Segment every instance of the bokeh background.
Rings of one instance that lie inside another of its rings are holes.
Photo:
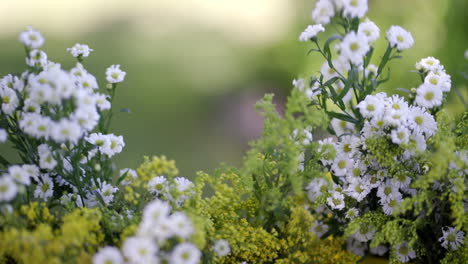
[[[125,82],[119,86],[115,107],[131,109],[131,113],[120,113],[115,116],[112,131],[125,136],[126,148],[116,159],[118,168],[138,166],[144,155],[163,155],[176,160],[182,175],[192,177],[197,170],[211,171],[222,162],[239,166],[249,142],[258,136],[262,128],[261,119],[253,109],[253,104],[267,92],[274,92],[280,108],[292,87],[291,82],[295,77],[306,77],[317,72],[322,61],[318,55],[307,55],[309,44],[297,42],[298,36],[308,24],[312,24],[310,13],[314,5],[314,0],[119,0],[1,0],[0,5],[0,76],[24,71],[24,51],[16,36],[30,24],[40,30],[47,39],[43,49],[53,61],[60,62],[64,68],[71,68],[76,61],[64,50],[76,43],[88,44],[95,50],[85,62],[85,66],[100,80],[101,87],[105,86],[104,71],[110,64],[120,64],[127,75]],[[459,73],[467,65],[462,53],[468,48],[468,0],[369,0],[370,10],[367,16],[379,25],[382,35],[393,24],[400,25],[412,32],[416,42],[414,47],[405,53],[402,60],[392,62],[392,81],[386,84],[385,89],[391,91],[398,87],[410,88],[418,83],[418,76],[410,72],[417,60],[431,55],[440,59],[460,91],[468,98],[466,82]],[[459,99],[453,91],[448,106],[454,116],[464,110]],[[386,43],[383,36],[377,44],[379,51],[383,54]],[[2,144],[0,152],[7,155],[13,151]]]

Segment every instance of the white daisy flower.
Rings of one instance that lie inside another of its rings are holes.
[[[12,74],[9,74],[0,79],[0,87],[2,85],[8,88],[13,89],[17,91],[22,92],[24,88],[24,84],[23,80],[18,78],[17,76],[13,76]]]
[[[111,103],[109,102],[108,97],[104,94],[96,93],[95,95],[96,105],[101,111],[108,110],[111,108]]]
[[[367,167],[360,159],[356,159],[358,160],[355,160],[353,165],[351,169],[349,169],[346,176],[346,180],[349,182],[353,181],[356,178],[358,178],[362,176],[367,171]]]
[[[388,107],[386,112],[385,110],[384,119],[385,124],[394,127],[403,127],[406,125],[407,119],[407,111],[405,112],[398,110],[390,109]]]
[[[309,230],[309,231],[314,233],[318,238],[320,238],[329,230],[329,226],[319,221],[315,220],[314,223],[314,224]]]
[[[44,68],[45,66],[48,62],[48,58],[46,53],[45,52],[40,50],[34,49],[29,52],[29,56],[26,59],[26,64],[29,66],[34,67],[36,66]]]
[[[173,180],[175,180],[176,186],[179,192],[184,192],[189,191],[192,187],[193,189],[194,185],[193,182],[192,182],[186,178],[182,177],[177,177]]]
[[[350,251],[359,256],[365,256],[365,253],[368,247],[366,242],[360,242],[353,238],[349,238],[347,241],[347,247]]]
[[[135,263],[155,263],[157,260],[156,253],[158,252],[158,248],[154,242],[150,238],[144,237],[131,237],[126,239],[124,243],[122,248],[123,254],[130,262]]]
[[[108,246],[101,248],[93,257],[93,264],[123,264],[124,262],[123,258],[120,252],[117,248],[109,246]]]
[[[347,172],[353,168],[354,162],[348,155],[342,154],[340,153],[335,159],[332,164],[331,169],[334,175],[339,176],[346,176]]]
[[[411,33],[399,26],[391,26],[389,30],[386,32],[387,38],[391,46],[392,47],[396,48],[400,51],[407,49],[408,49],[413,46],[414,42],[414,40]]]
[[[40,168],[45,169],[53,170],[57,164],[57,162],[52,155],[52,153],[48,145],[44,144],[42,144],[38,146],[39,161],[39,164]]]
[[[336,156],[336,146],[334,142],[333,143],[333,138],[330,137],[325,139],[321,140],[318,141],[319,144],[318,151],[321,155],[321,162],[325,165],[331,165]]]
[[[434,107],[439,106],[442,104],[443,94],[441,89],[432,85],[422,84],[417,88],[415,102],[416,104],[425,108],[429,108],[429,109]]]
[[[400,145],[401,144],[408,144],[410,135],[410,133],[408,129],[405,127],[401,126],[396,129],[393,129],[391,132],[391,138],[393,143],[396,144]]]
[[[171,224],[173,228],[173,234],[177,236],[186,239],[188,239],[190,235],[194,233],[194,228],[190,219],[184,213],[180,212],[175,212],[175,213],[169,216],[168,220]]]
[[[77,108],[72,114],[70,117],[70,121],[77,123],[82,128],[86,131],[91,131],[96,127],[98,123],[100,118],[99,114],[95,108]]]
[[[398,197],[398,195],[402,196],[401,195],[399,192],[398,187],[396,187],[390,180],[386,180],[388,181],[382,182],[377,191],[377,195],[381,200],[382,201],[386,201],[390,199],[392,195],[392,197]]]
[[[369,183],[364,180],[366,179],[360,178],[362,179],[357,178],[350,182],[350,183],[345,190],[345,193],[359,202],[363,200],[370,192],[370,187]]]
[[[353,18],[363,18],[366,13],[368,9],[368,5],[367,0],[342,0],[343,6],[343,14],[348,17]]]
[[[13,89],[5,87],[4,88],[0,88],[0,96],[2,104],[1,105],[1,110],[4,114],[8,115],[12,115],[18,106],[19,104],[19,100],[16,93]]]
[[[125,173],[125,178],[122,180],[121,185],[125,186],[130,184],[132,183],[134,179],[138,178],[138,175],[136,171],[132,169],[128,168],[124,168],[126,169],[121,169],[119,172],[119,176],[122,177]]]
[[[433,57],[422,58],[419,62],[416,63],[415,68],[419,71],[426,72],[435,71],[439,71],[439,70],[444,67],[441,65],[439,60]]]
[[[330,67],[327,61],[325,61],[322,65],[320,72],[323,76],[323,81],[325,82],[333,78],[334,77],[338,77],[339,75],[336,70]],[[335,66],[335,64],[336,60],[333,61],[333,66]]]
[[[362,242],[366,242],[373,239],[373,238],[375,234],[376,230],[372,225],[362,224],[358,230],[351,236],[358,241]]]
[[[442,228],[443,236],[439,238],[439,242],[441,242],[442,247],[443,247],[451,251],[453,251],[457,250],[460,246],[464,244],[464,232],[460,231],[453,227],[444,227]]]
[[[318,24],[314,25],[310,25],[300,34],[299,39],[302,42],[306,42],[316,37],[319,32],[324,32],[325,30],[325,29],[321,24]]]
[[[89,55],[93,50],[89,46],[85,44],[81,44],[77,43],[71,48],[69,48],[65,49],[71,53],[73,57],[88,57]]]
[[[367,95],[365,99],[359,103],[356,107],[358,108],[362,116],[366,118],[376,118],[382,115],[383,115],[384,111],[385,111],[385,107],[384,103],[382,99],[376,96],[372,95]]]
[[[16,196],[18,190],[17,186],[11,177],[7,176],[3,175],[5,176],[0,177],[0,201],[9,201],[13,200]]]
[[[60,143],[67,142],[76,143],[82,135],[82,130],[79,124],[76,122],[70,120],[64,119],[59,120],[61,121],[51,123],[52,125],[50,136],[56,142]]]
[[[409,242],[405,241],[401,244],[396,246],[396,250],[398,257],[401,262],[405,263],[411,260],[412,259],[416,258],[416,254],[414,250],[413,250],[408,247],[408,243]]]
[[[381,199],[380,202],[382,206],[383,212],[387,215],[392,215],[396,208],[398,208],[403,200],[402,197],[401,193],[397,192],[399,193],[389,194],[391,195],[387,196],[386,200]]]
[[[333,192],[331,196],[327,198],[327,203],[332,209],[341,210],[345,207],[344,196],[344,195],[338,192]]]
[[[374,43],[380,36],[380,30],[378,26],[373,22],[367,19],[366,21],[362,22],[359,24],[358,33],[360,33],[366,36],[368,43]]]
[[[111,65],[106,71],[106,80],[110,83],[118,83],[123,81],[126,75],[126,72],[125,72],[120,69],[120,65]]]
[[[34,113],[39,114],[41,110],[41,109],[40,105],[36,102],[29,98],[24,101],[23,112],[30,113]]]
[[[146,236],[151,235],[159,242],[157,243],[162,243],[168,239],[176,235],[175,232],[176,227],[174,221],[173,223],[169,217],[165,217],[156,222],[150,223],[152,222],[144,222],[140,224],[138,232],[141,236]]]
[[[449,92],[451,88],[451,79],[450,75],[449,75],[444,72],[441,71],[437,72],[429,72],[426,76],[424,80],[424,83],[428,85],[432,85],[437,87],[443,91],[441,92]]]
[[[1,128],[0,129],[0,143],[3,143],[7,141],[8,137],[7,131],[5,129]]]
[[[40,48],[44,43],[44,39],[40,32],[31,27],[28,27],[28,29],[20,34],[19,36],[19,40],[21,43],[29,48],[34,49]]]
[[[168,217],[171,209],[171,206],[166,202],[159,200],[155,200],[146,205],[143,211],[142,217],[142,221],[144,222],[157,223],[163,219]]]
[[[355,151],[356,151],[360,144],[361,143],[360,138],[352,135],[347,135],[340,138],[341,141],[338,144],[338,150],[340,153],[344,153],[345,155],[352,156]]]
[[[229,243],[230,242],[224,239],[220,239],[216,241],[215,242],[213,246],[213,250],[217,256],[222,257],[227,256],[231,251]]]
[[[53,187],[54,187],[52,179],[46,174],[45,174],[43,175],[42,175],[41,179],[37,185],[35,190],[34,193],[34,197],[38,199],[40,199],[46,202],[50,199],[49,198],[53,196]]]
[[[352,123],[348,122],[335,118],[333,118],[330,123],[331,123],[331,126],[335,132],[337,136],[339,136],[345,133],[353,133],[355,128],[355,125]]]
[[[78,87],[81,88],[89,90],[95,90],[99,88],[96,78],[92,75],[88,73],[84,73],[83,75],[78,78],[76,78],[77,80]]]
[[[328,191],[328,183],[325,179],[321,178],[314,178],[309,184],[306,188],[308,197],[311,202],[314,202],[317,197]]]
[[[29,185],[31,182],[30,176],[28,172],[21,166],[17,165],[13,165],[8,168],[8,174],[15,180],[19,183],[25,185]]]
[[[420,107],[411,107],[409,112],[407,113],[409,114],[408,119],[408,124],[410,128],[418,132],[423,133],[429,137],[435,134],[437,130],[437,123],[432,115],[426,112],[426,110]]]
[[[125,145],[124,141],[122,136],[117,136],[113,134],[107,134],[109,135],[105,135],[105,139],[104,144],[100,149],[102,153],[110,157],[114,156],[116,154],[120,153]]]
[[[179,243],[170,254],[169,259],[169,263],[174,264],[195,264],[199,263],[201,257],[201,253],[200,250],[190,243]]]
[[[98,191],[102,198],[105,204],[108,205],[112,202],[114,197],[114,193],[118,191],[119,189],[109,184],[104,181],[101,185],[101,186],[98,190]]]
[[[345,217],[347,219],[348,219],[352,220],[356,218],[357,217],[359,217],[360,213],[359,209],[355,208],[351,208],[346,212]]]
[[[148,182],[148,190],[155,195],[160,195],[168,193],[169,189],[169,183],[165,177],[163,176],[156,176]]]
[[[315,7],[312,12],[311,15],[312,20],[316,23],[326,25],[330,23],[331,19],[335,14],[335,10],[333,4],[328,0],[319,0],[318,2],[317,0]]]
[[[387,247],[384,245],[379,245],[379,246],[372,248],[370,248],[370,252],[374,255],[382,256],[386,254],[388,251],[388,247]]]
[[[386,171],[384,170],[375,171],[371,170],[368,174],[365,175],[366,179],[364,179],[368,182],[371,189],[379,187],[381,183],[385,178],[386,174],[385,175]]]
[[[364,57],[370,49],[370,47],[366,35],[357,33],[353,31],[345,36],[342,41],[340,45],[340,56],[342,56],[348,61],[354,65],[362,65]]]

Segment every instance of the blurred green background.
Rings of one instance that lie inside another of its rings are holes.
[[[211,171],[222,162],[239,166],[249,142],[257,137],[261,130],[261,119],[253,109],[253,104],[267,92],[274,92],[280,106],[291,89],[291,80],[297,77],[306,77],[317,72],[322,62],[318,55],[306,55],[310,44],[297,42],[298,36],[308,24],[313,24],[310,15],[315,0],[238,0],[234,1],[204,0],[127,0],[78,0],[74,1],[56,0],[2,0],[0,6],[0,76],[24,71],[24,50],[17,40],[18,34],[29,24],[40,30],[46,38],[45,50],[51,60],[61,63],[64,68],[72,67],[76,61],[64,50],[76,43],[88,44],[95,50],[85,62],[85,66],[104,84],[105,68],[112,64],[121,64],[128,77],[119,87],[114,107],[131,109],[131,113],[120,113],[115,116],[112,131],[125,136],[126,148],[116,159],[118,168],[138,166],[144,155],[164,155],[176,160],[182,175],[192,177],[197,170]],[[416,46],[405,52],[402,60],[391,62],[393,79],[384,89],[409,88],[418,84],[418,76],[411,72],[416,61],[429,55],[440,59],[460,91],[467,95],[467,87],[459,72],[467,65],[462,53],[468,48],[468,0],[369,0],[370,10],[367,16],[381,27],[381,37],[391,25],[400,25],[413,33]],[[453,91],[448,106],[454,115],[464,110]],[[386,43],[382,36],[377,45],[377,54],[383,54]],[[9,154],[12,150],[0,144],[0,153]]]

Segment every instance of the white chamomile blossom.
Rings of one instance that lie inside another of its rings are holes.
[[[413,46],[414,42],[414,40],[411,33],[399,26],[391,26],[389,30],[386,32],[387,38],[389,42],[391,47],[395,48],[395,47],[400,51],[407,49],[408,49]]]
[[[158,248],[151,238],[145,237],[131,237],[126,239],[124,243],[122,248],[123,254],[131,263],[154,263],[157,261],[156,254],[158,252]]]
[[[174,235],[185,239],[189,238],[190,235],[194,233],[194,228],[190,219],[184,213],[180,212],[176,212],[169,216],[168,220],[173,228],[172,232],[173,231]]]
[[[30,176],[27,170],[21,166],[17,165],[13,165],[8,168],[8,174],[15,180],[19,183],[25,185],[29,185],[31,182]]]
[[[111,185],[105,182],[103,182],[98,190],[98,191],[102,198],[105,204],[108,205],[112,202],[114,197],[114,193],[118,191],[118,188]]]
[[[13,74],[9,74],[0,79],[0,88],[3,84],[3,86],[13,89],[17,91],[22,92],[24,88],[24,81],[16,76],[12,75]]]
[[[0,96],[2,104],[1,106],[1,110],[4,114],[8,115],[12,115],[18,106],[19,104],[19,100],[16,93],[13,89],[5,87],[4,88],[0,88]]]
[[[439,106],[442,104],[443,96],[442,90],[432,85],[422,84],[417,88],[416,93],[415,103],[420,106],[428,109]]]
[[[186,243],[181,243],[176,246],[170,254],[169,257],[169,263],[174,264],[197,264],[200,262],[201,254],[200,250],[192,244],[190,243],[184,242]]]
[[[409,110],[408,124],[410,128],[421,133],[423,133],[428,136],[431,136],[435,134],[437,130],[437,123],[434,118],[431,114],[426,112],[426,110],[420,107],[411,107],[410,112]]]
[[[231,251],[229,243],[230,242],[224,239],[218,239],[220,240],[216,240],[213,246],[213,250],[217,256],[222,257],[227,256]]]
[[[337,136],[339,136],[345,133],[353,133],[355,128],[355,126],[353,123],[341,120],[342,119],[333,118],[330,123]]]
[[[392,97],[387,97],[385,101],[385,105],[387,106],[390,111],[397,111],[404,115],[407,113],[409,106],[407,102],[401,97],[397,95],[393,95]]]
[[[330,67],[328,62],[326,60],[322,65],[320,72],[321,73],[323,77],[323,81],[325,82],[335,77],[338,77],[339,75],[335,69]],[[332,62],[333,64],[334,67],[335,65],[336,59]]]
[[[156,223],[162,220],[163,219],[168,217],[171,209],[171,206],[166,202],[159,200],[155,200],[146,205],[143,211],[142,220],[144,222]]]
[[[15,198],[18,190],[17,186],[13,180],[10,176],[2,175],[4,176],[0,176],[0,201],[10,201]]]
[[[43,51],[35,49],[35,50],[30,51],[29,55],[26,59],[26,64],[31,67],[38,66],[43,68],[48,63],[48,59],[47,54]]]
[[[148,191],[149,191],[155,195],[161,195],[169,192],[169,184],[167,180],[164,176],[157,176],[153,178],[148,182]]]
[[[345,190],[345,193],[359,202],[363,200],[370,192],[370,187],[369,183],[365,181],[366,180],[361,178],[357,178],[350,182],[350,183]]]
[[[342,0],[343,6],[343,14],[348,17],[353,18],[363,18],[366,13],[368,9],[368,5],[367,0]]]
[[[95,99],[96,105],[101,111],[108,110],[111,108],[111,104],[108,99],[106,95],[98,93],[95,94]]]
[[[306,188],[308,197],[311,202],[314,202],[316,198],[323,194],[324,193],[328,190],[328,183],[325,179],[321,178],[316,178],[312,180]]]
[[[346,155],[345,154],[341,154],[336,157],[331,167],[331,169],[334,175],[339,176],[346,176],[348,170],[352,169],[353,164],[354,166],[354,161]]]
[[[401,193],[397,192],[398,193],[393,193],[387,196],[386,200],[382,200],[381,198],[380,203],[381,203],[383,212],[387,215],[392,215],[396,208],[397,209],[400,205],[402,201],[403,201]]]
[[[89,55],[93,50],[89,46],[85,44],[81,44],[77,43],[71,48],[67,48],[67,52],[68,50],[72,55],[74,57],[88,57]]]
[[[425,78],[424,83],[428,85],[432,85],[437,87],[444,92],[449,92],[451,88],[451,77],[443,71],[438,71],[440,72],[429,72]]]
[[[333,192],[331,196],[327,198],[327,203],[332,209],[341,210],[345,207],[344,196],[344,195],[338,192]]]
[[[34,113],[39,114],[41,110],[41,109],[40,105],[36,102],[29,98],[24,101],[23,112],[30,113]]]
[[[53,123],[51,131],[51,137],[54,141],[59,143],[68,142],[75,143],[79,140],[82,135],[82,130],[79,124],[76,122],[70,120],[64,119],[63,119],[58,122],[54,123]]]
[[[391,194],[392,195],[398,195],[399,193],[398,188],[389,180],[386,181],[381,183],[379,187],[377,192],[377,196],[382,200],[385,201],[386,199],[387,201]]]
[[[123,258],[120,252],[117,248],[109,246],[108,246],[101,248],[93,257],[93,264],[123,264],[124,262]]]
[[[338,150],[339,152],[349,156],[353,156],[352,155],[357,149],[360,143],[360,138],[355,136],[349,135],[345,135],[347,136],[343,136],[340,138],[340,142],[338,144]]]
[[[309,230],[309,231],[314,233],[318,238],[320,238],[329,230],[329,226],[320,222],[316,220],[315,221],[313,225]]]
[[[367,242],[361,242],[357,240],[352,237],[350,237],[347,241],[347,247],[350,251],[359,256],[365,256],[366,251],[368,247],[367,246]]]
[[[8,137],[7,131],[5,129],[1,128],[0,129],[0,143],[3,143],[7,141]]]
[[[359,110],[362,116],[366,118],[374,118],[383,115],[385,108],[382,100],[379,98],[373,95],[367,95],[365,99],[362,101],[356,106]]]
[[[318,24],[314,25],[310,25],[300,34],[299,39],[302,42],[306,42],[316,37],[319,32],[324,32],[325,30],[325,29],[321,24]]]
[[[34,196],[35,198],[43,200],[44,202],[48,202],[49,198],[53,196],[53,189],[54,185],[52,180],[49,176],[45,174],[46,175],[42,175],[40,180],[36,187],[35,191],[34,192]]]
[[[387,247],[384,245],[379,245],[379,246],[371,248],[370,247],[370,252],[375,255],[381,256],[385,255],[388,251],[388,247]]]
[[[40,48],[44,43],[44,39],[40,32],[31,27],[28,27],[28,29],[20,34],[19,36],[19,40],[21,43],[29,48],[34,49]]]
[[[321,162],[325,165],[331,165],[336,156],[336,145],[331,137],[330,137],[323,140],[319,140],[318,142],[319,144],[318,151],[321,155]]]
[[[411,260],[412,259],[416,258],[416,254],[415,251],[410,248],[409,249],[408,243],[409,242],[405,241],[404,242],[396,246],[396,251],[398,258],[401,262],[405,263]]]
[[[186,192],[190,190],[190,189],[194,187],[194,186],[193,182],[192,182],[186,178],[182,177],[176,177],[175,180],[176,186],[179,192]]]
[[[77,108],[72,114],[70,117],[71,121],[77,123],[82,128],[86,131],[92,131],[97,125],[99,121],[100,116],[96,109],[94,108]]]
[[[120,170],[119,175],[121,177],[125,175],[124,179],[122,180],[121,185],[125,186],[131,184],[135,178],[136,179],[138,176],[138,175],[136,171],[132,169],[126,168]]]
[[[331,19],[335,14],[335,9],[332,2],[328,0],[319,0],[318,2],[317,0],[315,7],[312,12],[311,17],[314,22],[326,25],[330,23]]]
[[[36,180],[40,173],[39,169],[40,168],[33,164],[25,164],[21,167],[27,172],[30,177]]]
[[[51,151],[49,146],[45,144],[42,144],[38,146],[39,161],[39,164],[40,168],[45,169],[53,170],[57,164],[57,162],[54,158]]]
[[[422,58],[419,62],[416,63],[415,68],[419,71],[426,72],[435,71],[439,71],[439,70],[444,67],[441,65],[439,60],[433,57]]]
[[[391,138],[393,143],[396,144],[400,145],[401,144],[406,144],[409,142],[410,136],[410,131],[405,127],[401,126],[396,129],[393,129],[391,132]]]
[[[354,239],[355,239],[361,242],[366,242],[370,240],[374,237],[376,230],[372,225],[362,224],[358,230],[352,235]]]
[[[457,250],[460,246],[464,244],[464,235],[465,235],[463,231],[460,231],[453,227],[444,227],[442,228],[443,236],[439,238],[439,242],[441,242],[442,247],[443,247],[451,251],[453,251]]]
[[[345,217],[346,218],[352,220],[356,218],[357,217],[359,217],[360,213],[359,209],[355,208],[351,208],[346,212]]]
[[[106,71],[106,80],[110,83],[118,83],[123,81],[126,75],[126,72],[125,72],[120,69],[120,65],[111,65]]]
[[[101,152],[109,157],[111,157],[121,152],[122,151],[125,144],[122,136],[117,136],[113,134],[109,134],[105,136],[105,140],[104,144],[101,148]]]
[[[362,35],[366,36],[368,42],[370,43],[374,43],[380,36],[380,30],[378,26],[373,22],[367,19],[366,21],[362,22],[359,24],[358,33],[362,34]]]
[[[370,47],[366,35],[358,33],[352,31],[345,36],[342,41],[340,45],[340,56],[342,56],[348,61],[354,65],[362,65],[364,57],[370,49]]]

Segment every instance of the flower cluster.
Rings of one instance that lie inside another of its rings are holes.
[[[370,19],[360,22],[367,10],[367,1],[318,0],[311,16],[318,23],[326,24],[335,18],[342,27],[345,33],[341,35],[334,35],[327,40],[322,49],[315,34],[308,39],[315,45],[313,49],[325,58],[319,77],[312,77],[309,83],[301,79],[292,84],[331,118],[329,130],[334,136],[318,141],[317,152],[318,160],[310,156],[299,163],[299,170],[308,173],[314,162],[318,163],[326,177],[316,177],[305,187],[314,212],[318,217],[311,225],[310,231],[321,237],[343,234],[348,240],[348,248],[356,254],[363,256],[369,252],[375,255],[389,254],[390,259],[407,262],[413,259],[442,259],[450,251],[458,250],[465,240],[460,218],[447,220],[442,216],[455,208],[466,207],[462,194],[467,191],[465,186],[458,190],[457,184],[466,184],[466,173],[461,171],[467,166],[466,155],[456,168],[450,158],[442,161],[441,170],[432,167],[434,178],[428,179],[432,172],[428,165],[442,147],[450,157],[456,157],[463,146],[441,146],[436,143],[444,137],[448,140],[445,126],[440,133],[441,107],[445,99],[444,94],[450,91],[452,85],[451,80],[440,61],[430,56],[415,64],[422,81],[418,88],[400,89],[407,93],[407,98],[399,95],[388,95],[383,92],[374,93],[380,85],[388,80],[382,76],[387,63],[402,56],[395,56],[415,44],[411,33],[398,26],[391,26],[386,35],[388,46],[377,67],[371,63],[375,48],[372,44],[379,39],[380,29]],[[443,203],[445,198],[452,191],[458,192],[457,198],[451,198],[452,209],[436,204],[434,209],[421,209],[420,200]],[[425,245],[425,239],[409,231],[416,230],[435,240],[439,240],[440,244]],[[436,228],[428,231],[425,224],[419,222],[423,216],[436,218],[427,221]],[[338,40],[333,51],[329,44]],[[401,224],[405,221],[415,221],[414,224]],[[386,232],[397,227],[398,231]]]
[[[194,264],[199,263],[201,253],[199,249],[191,243],[186,241],[194,232],[194,228],[190,219],[183,212],[175,212],[171,214],[171,208],[169,203],[160,200],[156,200],[146,205],[143,211],[141,224],[140,222],[136,236],[127,237],[123,243],[122,250],[123,256],[117,248],[109,246],[104,247],[97,252],[93,259],[93,263],[98,264],[105,264],[109,263],[116,264],[124,264],[124,256],[126,260],[125,263],[159,263],[163,261],[176,264]],[[177,244],[170,243],[177,237]],[[168,250],[172,250],[169,254]]]
[[[85,205],[91,207],[95,206],[100,202],[109,206],[118,187],[111,185],[113,170],[110,158],[121,151],[125,145],[123,138],[107,132],[112,114],[112,102],[116,88],[116,83],[123,81],[125,74],[118,67],[112,66],[107,70],[111,88],[106,91],[100,90],[97,79],[79,62],[70,70],[62,69],[60,64],[50,61],[45,52],[39,49],[44,42],[43,36],[36,29],[31,28],[20,34],[19,40],[25,45],[27,54],[26,61],[28,69],[18,76],[8,74],[0,80],[0,135],[1,142],[8,140],[19,150],[23,164],[12,164],[1,156],[0,162],[9,169],[0,176],[0,202],[10,202],[20,193],[25,193],[29,199],[30,191],[35,199],[47,202],[54,197],[66,203],[72,200],[81,206]],[[92,50],[86,45],[77,44],[70,50],[74,57],[87,57]]]

